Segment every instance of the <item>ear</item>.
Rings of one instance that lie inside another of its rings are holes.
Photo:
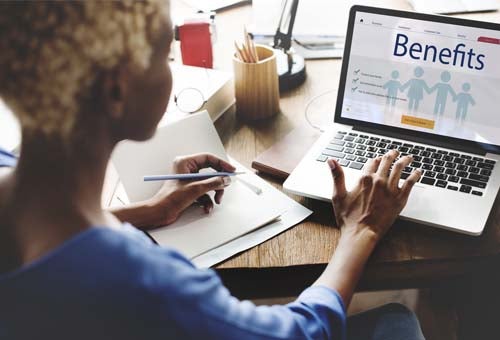
[[[127,98],[128,88],[128,73],[125,67],[121,66],[117,66],[116,68],[105,73],[103,79],[103,94],[104,106],[109,117],[114,120],[119,120],[124,116],[125,106],[125,98]]]

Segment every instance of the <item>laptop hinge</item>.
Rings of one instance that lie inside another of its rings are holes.
[[[360,126],[354,126],[353,130],[386,136],[420,143],[425,144],[436,146],[444,148],[452,149],[464,152],[485,156],[487,152],[483,148],[466,145],[458,145],[454,143],[445,142],[433,140],[422,138],[415,136],[411,136],[395,132],[389,131],[373,128]]]

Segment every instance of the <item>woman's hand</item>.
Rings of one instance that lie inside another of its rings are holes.
[[[141,202],[119,209],[112,211],[120,220],[129,222],[142,229],[149,229],[170,224],[176,221],[183,211],[195,202],[198,202],[207,214],[212,211],[214,204],[208,193],[214,190],[215,194],[214,197],[215,203],[220,204],[224,193],[224,188],[228,186],[231,182],[229,177],[214,177],[209,179],[194,181],[166,181],[157,193],[149,200]],[[178,174],[189,173],[195,173],[204,168],[212,168],[218,171],[234,172],[236,168],[229,163],[211,154],[205,153],[179,157],[175,159],[173,166],[173,171]]]
[[[334,184],[332,202],[337,224],[341,228],[340,238],[331,261],[323,273],[314,284],[323,285],[338,291],[347,309],[366,262],[378,242],[391,226],[407,202],[411,189],[421,176],[421,170],[414,171],[399,188],[399,183],[402,170],[412,162],[411,156],[403,157],[394,163],[392,170],[389,169],[398,156],[398,152],[393,150],[382,157],[370,160],[365,166],[364,172],[357,186],[350,192],[346,191],[344,173],[341,166],[334,160],[327,161],[332,173]]]
[[[369,232],[378,240],[386,233],[406,204],[413,185],[418,181],[421,175],[420,170],[414,171],[404,182],[400,188],[399,183],[403,169],[412,162],[412,156],[404,156],[394,163],[392,171],[389,169],[400,153],[393,149],[382,157],[371,159],[366,165],[362,176],[357,186],[350,192],[346,192],[344,174],[341,166],[333,160],[328,161],[334,181],[334,187],[332,201],[337,223],[343,232]]]

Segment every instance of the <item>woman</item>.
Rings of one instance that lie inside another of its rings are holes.
[[[154,198],[113,212],[102,211],[100,201],[106,166],[114,146],[122,139],[145,140],[151,137],[166,107],[172,84],[170,71],[166,61],[172,36],[167,2],[150,0],[138,2],[61,2],[1,3],[0,15],[0,94],[20,120],[23,135],[21,155],[15,168],[0,176],[0,339],[7,339],[306,339],[343,339],[347,333],[345,312],[368,257],[404,206],[412,187],[421,174],[416,171],[398,188],[401,170],[412,161],[404,156],[388,171],[398,155],[394,151],[369,163],[359,184],[351,193],[345,190],[343,169],[333,160],[328,161],[334,181],[333,203],[341,236],[336,252],[322,275],[293,302],[285,306],[256,306],[232,298],[213,271],[195,269],[189,261],[173,249],[158,247],[126,221],[142,228],[174,222],[187,206],[199,198],[208,214],[213,204],[207,193],[215,191],[215,202],[220,203],[228,180],[221,178],[164,186]],[[423,336],[413,315],[400,306],[392,305],[347,322],[349,338],[376,336],[389,339],[387,332],[405,339],[419,339]],[[231,165],[211,155],[202,154],[179,158],[174,166],[177,172],[195,172],[205,167],[234,172]]]

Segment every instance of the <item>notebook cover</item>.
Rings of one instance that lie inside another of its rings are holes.
[[[252,167],[260,172],[268,174],[283,180],[287,178],[317,139],[318,139],[321,133],[308,126],[302,126],[293,130],[281,140],[256,157],[252,163]]]

